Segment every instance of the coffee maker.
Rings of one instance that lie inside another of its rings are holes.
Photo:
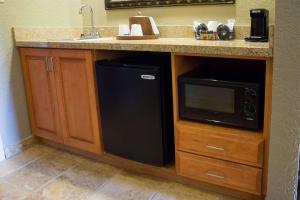
[[[252,9],[254,10],[250,10],[251,22],[251,36],[247,38],[245,38],[246,41],[253,42],[268,42],[268,38],[269,30],[268,28],[269,24],[269,11],[265,9]]]

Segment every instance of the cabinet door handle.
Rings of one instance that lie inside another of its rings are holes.
[[[220,151],[225,151],[225,149],[223,148],[213,146],[209,145],[205,145],[205,148],[210,149],[212,149]]]
[[[53,57],[50,57],[50,69],[53,73],[55,71],[55,67],[53,61]]]
[[[49,71],[48,66],[49,68],[48,61],[48,56],[46,56],[45,59],[45,70],[48,71]]]
[[[223,176],[217,175],[213,173],[209,172],[206,172],[206,175],[212,177],[219,179],[225,179],[225,177]]]

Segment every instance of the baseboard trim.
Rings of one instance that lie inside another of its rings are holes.
[[[6,147],[4,147],[5,158],[7,159],[21,152],[30,147],[39,142],[38,138],[37,138],[33,136],[30,136],[20,141],[20,143],[14,145],[10,145]]]

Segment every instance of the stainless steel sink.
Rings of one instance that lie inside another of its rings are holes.
[[[79,37],[81,38],[66,38],[62,40],[65,41],[77,42],[92,41],[99,41],[106,40],[110,40],[114,39],[112,37],[108,37],[94,38],[85,38]]]

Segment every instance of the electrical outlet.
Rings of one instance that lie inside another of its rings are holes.
[[[0,0],[0,4],[1,4],[5,3],[5,0]]]

